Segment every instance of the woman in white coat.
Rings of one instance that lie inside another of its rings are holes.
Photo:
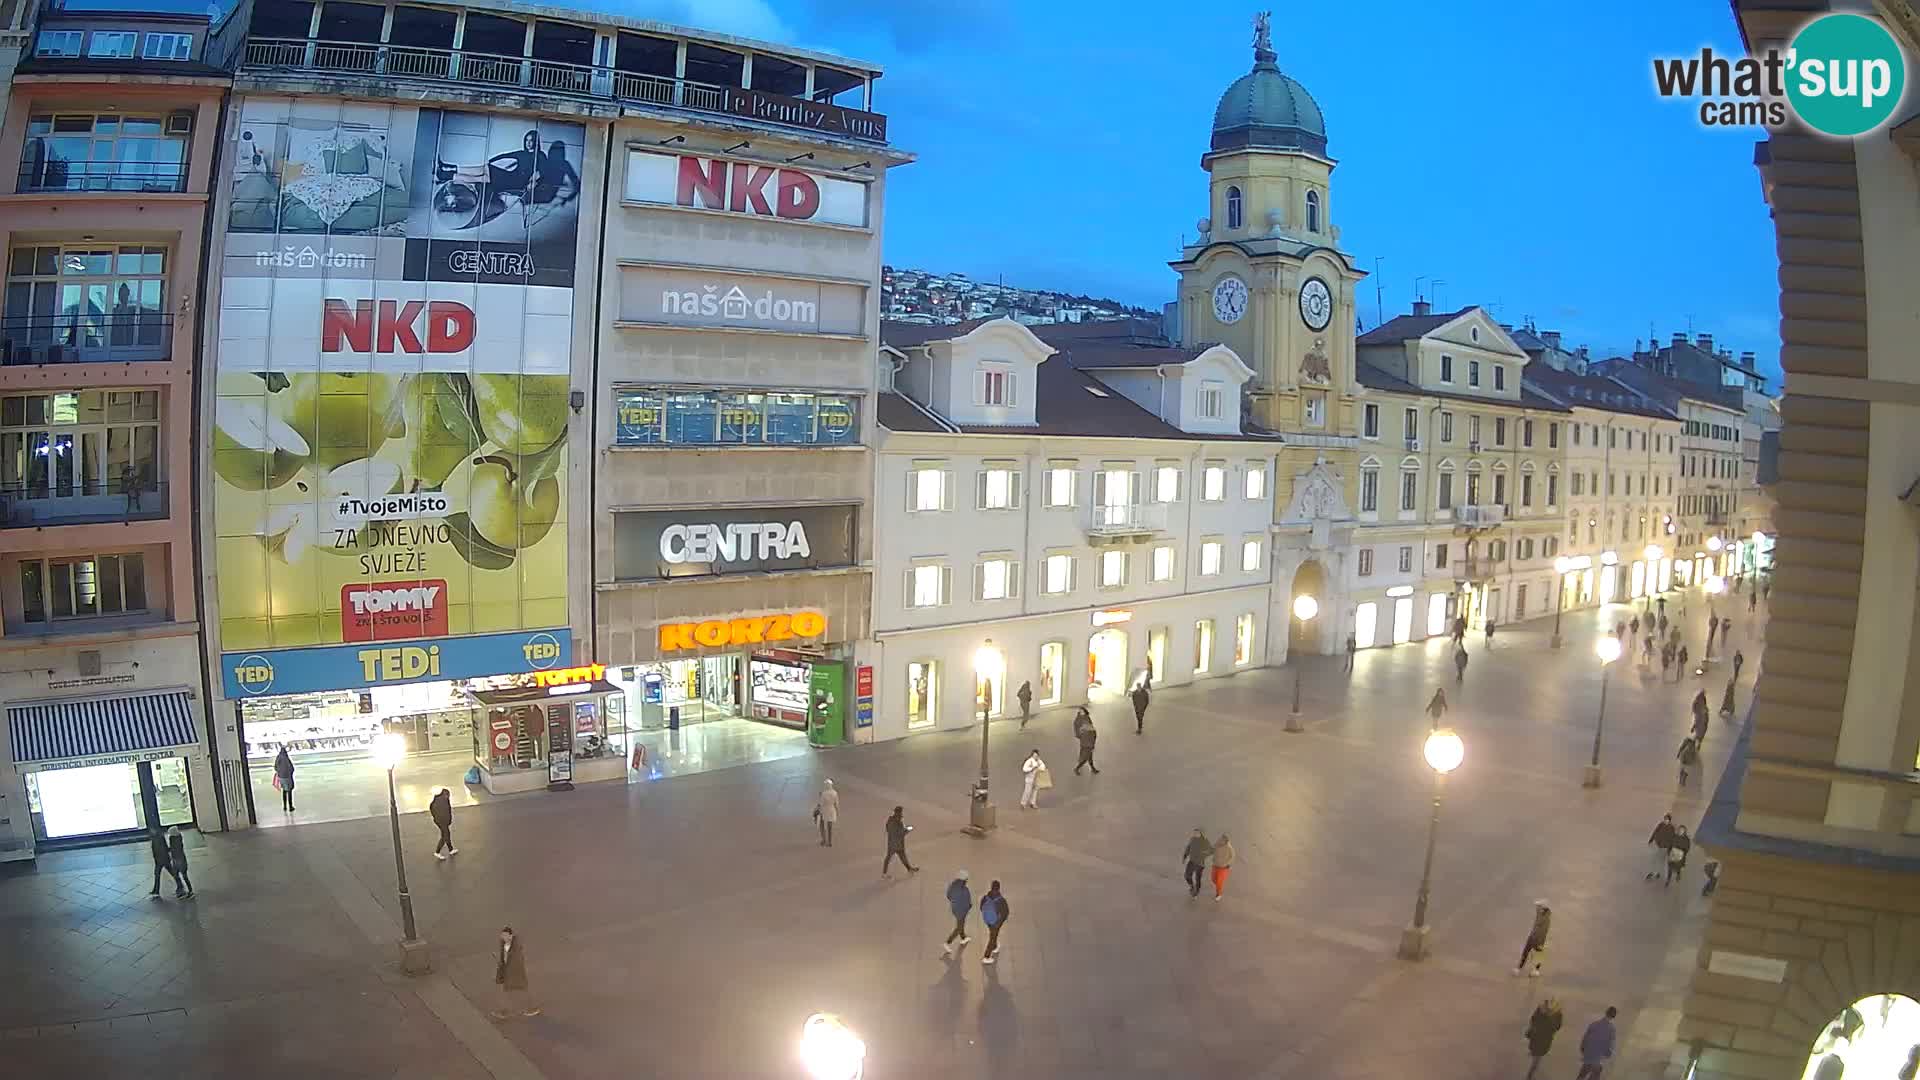
[[[1037,747],[1030,754],[1023,764],[1023,789],[1020,804],[1022,808],[1037,808],[1037,794],[1042,775],[1046,772],[1046,766]]]

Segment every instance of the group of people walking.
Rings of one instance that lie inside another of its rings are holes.
[[[1602,1016],[1590,1023],[1582,1034],[1580,1046],[1581,1064],[1576,1080],[1599,1080],[1606,1065],[1611,1061],[1616,1049],[1617,1031],[1614,1022],[1618,1015],[1617,1007],[1608,1006]],[[1534,1080],[1542,1062],[1549,1052],[1564,1020],[1563,1010],[1556,999],[1549,997],[1542,1000],[1530,1016],[1525,1034],[1530,1060],[1525,1080]]]
[[[963,948],[973,940],[967,932],[967,921],[974,908],[967,869],[959,869],[947,887],[946,898],[955,923],[943,946],[942,958],[952,960],[959,948]],[[1010,915],[1011,910],[999,880],[993,880],[981,898],[978,907],[983,925],[988,929],[988,940],[980,960],[985,966],[997,963],[999,951],[999,937]]]
[[[1185,845],[1182,856],[1190,899],[1197,899],[1207,879],[1208,864],[1211,863],[1211,881],[1214,891],[1213,899],[1217,902],[1223,899],[1226,883],[1234,863],[1235,852],[1227,834],[1221,833],[1216,841],[1208,841],[1204,828],[1196,827]]]

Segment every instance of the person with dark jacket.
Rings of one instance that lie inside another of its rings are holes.
[[[1350,673],[1354,670],[1357,647],[1357,636],[1353,633],[1348,634],[1345,645],[1345,672]]]
[[[1467,622],[1464,616],[1457,616],[1452,627],[1452,638],[1457,646],[1463,646],[1467,627]]]
[[[1425,710],[1430,718],[1432,729],[1437,731],[1449,707],[1443,688],[1437,687]]]
[[[1525,1036],[1531,1061],[1525,1080],[1534,1080],[1541,1062],[1550,1051],[1555,1037],[1563,1022],[1563,1013],[1557,1001],[1548,997],[1538,1005],[1531,1015]]]
[[[1150,693],[1147,686],[1144,682],[1135,687],[1130,695],[1131,702],[1136,720],[1136,734],[1143,734],[1144,720],[1150,700]]]
[[[1675,658],[1675,649],[1672,643],[1668,642],[1661,647],[1660,656],[1662,667],[1662,681],[1666,682]]]
[[[188,859],[185,850],[183,835],[177,825],[168,832],[167,841],[170,867],[176,879],[176,898],[191,896],[196,892],[190,880]]]
[[[1653,830],[1647,842],[1652,849],[1652,865],[1643,880],[1656,880],[1662,878],[1666,871],[1667,851],[1672,845],[1675,829],[1671,814],[1666,814]]]
[[[960,869],[947,888],[946,895],[955,924],[943,947],[943,958],[950,959],[954,953],[956,940],[962,948],[972,940],[966,933],[966,920],[972,909],[972,899],[968,881],[968,871]]]
[[[283,745],[279,750],[273,764],[275,784],[280,790],[284,811],[291,812],[295,809],[293,799],[295,767],[287,748]]]
[[[1551,922],[1551,911],[1545,899],[1539,899],[1534,902],[1535,911],[1534,918],[1520,954],[1519,962],[1513,972],[1515,976],[1526,974],[1533,978],[1541,974],[1542,959],[1547,943]],[[1532,964],[1530,972],[1527,966],[1531,958]]]
[[[1681,644],[1677,650],[1676,659],[1677,666],[1676,673],[1676,683],[1684,676],[1689,660],[1689,651],[1685,645]]]
[[[1687,784],[1690,773],[1698,765],[1699,759],[1698,744],[1695,738],[1691,736],[1684,738],[1677,751],[1676,757],[1679,762],[1679,784],[1682,788]]]
[[[1021,710],[1021,728],[1026,727],[1031,718],[1031,705],[1033,694],[1030,681],[1023,681],[1015,694]]]
[[[1185,879],[1190,891],[1190,898],[1197,899],[1203,884],[1207,862],[1214,851],[1202,828],[1195,827],[1183,851],[1183,858],[1185,865]]]
[[[1691,849],[1692,842],[1684,826],[1676,826],[1672,843],[1668,853],[1667,874],[1663,885],[1668,886],[1683,874],[1685,865]]]
[[[987,947],[982,956],[982,964],[993,964],[997,962],[999,936],[1010,914],[1010,907],[1002,893],[1000,880],[993,880],[988,891],[982,898],[979,905],[983,922],[988,927],[989,935]]]
[[[491,1015],[496,1020],[505,1020],[514,1010],[526,1017],[538,1016],[542,1010],[530,1002],[523,946],[511,926],[503,926],[499,935],[499,949],[496,955],[496,970],[493,982],[502,990],[502,1007],[493,1011]]]
[[[434,851],[435,857],[443,861],[450,855],[457,854],[458,850],[453,844],[450,834],[453,814],[449,789],[443,787],[432,799],[429,806],[430,816],[439,831],[439,838]]]
[[[890,864],[896,856],[911,875],[918,872],[908,859],[905,845],[908,833],[912,832],[912,826],[906,825],[903,819],[904,809],[900,806],[895,806],[885,825],[887,848],[886,856],[883,862],[883,878],[890,878]]]
[[[1496,620],[1490,615],[1485,621],[1484,627],[1485,643],[1486,647],[1490,648],[1493,642],[1496,626]]]
[[[1456,668],[1456,683],[1463,682],[1465,671],[1469,661],[1468,654],[1463,645],[1457,645],[1454,655],[1454,664]]]
[[[1744,665],[1744,654],[1740,651],[1736,651],[1732,660],[1734,678],[1738,678]]]
[[[1096,776],[1100,771],[1094,761],[1094,751],[1098,735],[1097,729],[1090,720],[1078,728],[1077,738],[1079,749],[1079,756],[1073,772],[1078,775],[1082,767],[1089,767]]]
[[[150,826],[149,834],[154,870],[153,882],[149,897],[160,898],[160,878],[164,872],[174,878],[177,896],[181,887],[179,874],[173,869],[171,852],[167,835],[159,826]]]
[[[1615,1054],[1616,1030],[1613,1022],[1617,1015],[1617,1007],[1609,1006],[1605,1011],[1604,1017],[1594,1021],[1584,1031],[1580,1045],[1582,1061],[1576,1080],[1600,1080],[1604,1067]]]
[[[1709,721],[1709,703],[1704,690],[1699,690],[1691,703],[1691,709],[1693,717],[1693,724],[1692,731],[1697,744],[1703,744]]]
[[[1077,741],[1083,728],[1092,724],[1091,714],[1085,705],[1077,707],[1072,723],[1072,733]]]
[[[1731,718],[1735,711],[1735,681],[1730,677],[1724,689],[1719,711],[1722,718]]]

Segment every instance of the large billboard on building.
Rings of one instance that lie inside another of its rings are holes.
[[[444,638],[440,652],[461,648],[457,638],[567,627],[567,441],[573,301],[584,132],[579,124],[413,107],[282,99],[247,99],[230,134],[231,188],[223,259],[211,452],[222,650],[232,665],[277,650]],[[345,664],[379,682],[380,665]]]

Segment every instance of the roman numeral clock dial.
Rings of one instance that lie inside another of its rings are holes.
[[[1235,324],[1244,316],[1249,298],[1249,290],[1244,281],[1236,276],[1228,275],[1218,280],[1212,291],[1212,304],[1216,320],[1225,326]]]
[[[1302,284],[1299,294],[1299,306],[1301,317],[1308,328],[1316,332],[1324,330],[1331,321],[1333,303],[1329,286],[1320,278],[1312,277]]]

